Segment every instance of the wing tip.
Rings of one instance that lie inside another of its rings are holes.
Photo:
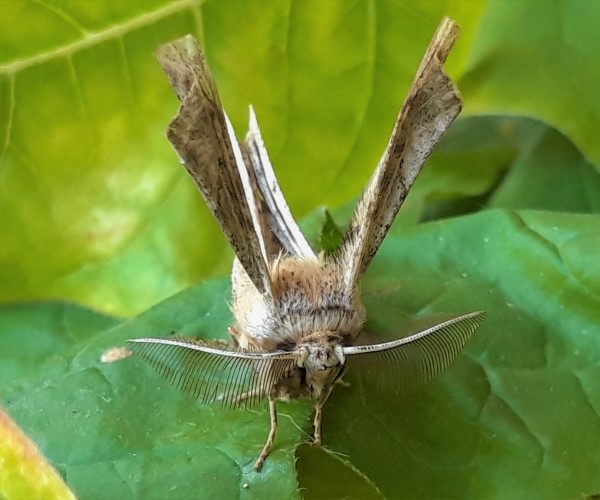
[[[444,62],[449,52],[456,40],[460,32],[460,28],[456,22],[452,18],[445,16],[441,21],[434,35],[433,40],[440,41],[440,46],[443,47],[442,53],[444,57],[443,56],[442,62]]]

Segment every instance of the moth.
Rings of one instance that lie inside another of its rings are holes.
[[[442,68],[459,30],[455,23],[447,18],[442,21],[429,46],[396,121],[390,141],[357,206],[339,249],[331,254],[317,253],[308,243],[291,214],[280,189],[263,142],[254,111],[250,108],[249,131],[243,143],[237,141],[231,124],[220,103],[215,84],[197,41],[191,35],[159,47],[157,56],[180,102],[180,110],[168,128],[167,136],[221,228],[235,254],[231,276],[234,325],[230,328],[231,342],[209,342],[180,337],[130,339],[131,350],[139,354],[177,386],[206,403],[220,401],[227,406],[244,406],[267,398],[270,412],[270,431],[254,467],[259,472],[273,445],[277,428],[276,400],[310,396],[314,401],[314,444],[321,444],[322,408],[354,357],[375,357],[383,370],[390,364],[406,368],[396,383],[424,383],[451,363],[483,319],[483,311],[462,315],[397,340],[371,344],[362,342],[366,313],[360,295],[360,282],[429,154],[462,108],[458,91]]]

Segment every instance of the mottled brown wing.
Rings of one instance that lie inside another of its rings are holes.
[[[443,65],[458,33],[458,27],[452,20],[445,18],[432,39],[397,119],[388,146],[358,204],[341,247],[340,259],[347,273],[345,279],[347,288],[352,291],[381,244],[398,211],[429,154],[460,111],[462,104],[458,91],[443,70]]]
[[[160,47],[156,55],[181,103],[178,114],[169,126],[168,137],[188,172],[192,177],[246,272],[259,291],[270,293],[271,287],[267,252],[262,234],[257,205],[240,148],[231,125],[222,108],[216,87],[199,45],[193,37],[189,35]]]
[[[183,337],[172,337],[168,338],[144,338],[128,340],[131,351],[140,356],[177,388],[205,403],[220,402],[227,407],[253,404],[268,396],[270,389],[297,363],[292,353],[281,351],[265,353],[245,352],[225,348],[221,343],[209,343]]]
[[[421,387],[435,376],[448,368],[480,325],[485,316],[485,312],[479,311],[453,318],[416,333],[400,339],[379,344],[344,347],[343,352],[348,357],[347,364],[351,370],[353,364],[359,365],[358,376],[369,379],[378,384],[402,393],[410,392]]]

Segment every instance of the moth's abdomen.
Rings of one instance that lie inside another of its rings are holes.
[[[299,342],[305,337],[319,331],[332,331],[353,339],[357,335],[364,321],[364,309],[358,297],[349,297],[344,286],[342,270],[335,263],[288,258],[280,261],[273,267],[271,276],[276,304],[277,325],[281,336],[292,338]]]

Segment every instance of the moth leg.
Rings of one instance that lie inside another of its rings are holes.
[[[323,392],[315,404],[315,414],[313,422],[314,430],[314,434],[313,445],[317,446],[321,446],[321,429],[322,413],[322,409],[324,405],[331,393],[333,389],[334,385],[332,384],[325,388]]]
[[[272,448],[278,424],[277,421],[277,415],[275,403],[275,399],[271,394],[269,397],[270,425],[270,429],[268,437],[266,442],[262,450],[260,455],[256,461],[254,465],[254,469],[259,472],[263,465]]]

